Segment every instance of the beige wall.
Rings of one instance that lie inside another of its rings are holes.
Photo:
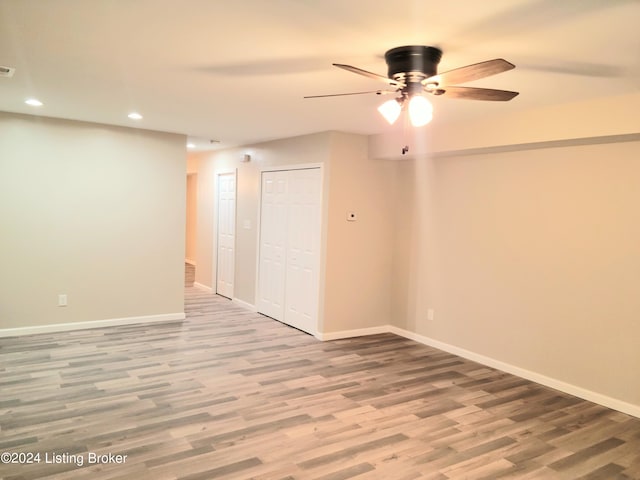
[[[192,154],[199,161],[198,214],[198,236],[196,281],[207,286],[214,286],[215,258],[215,184],[216,174],[236,170],[238,175],[235,297],[251,305],[255,305],[255,297],[258,237],[257,229],[260,195],[260,170],[266,168],[306,164],[323,164],[323,234],[321,260],[321,294],[320,331],[325,333],[381,325],[389,323],[390,303],[389,289],[391,272],[391,238],[389,199],[392,194],[380,195],[380,190],[392,188],[391,164],[381,161],[368,160],[366,137],[334,132],[328,132],[274,141],[220,152]],[[358,222],[346,222],[346,213],[351,210],[358,212]],[[252,155],[249,163],[240,162],[245,153]]]
[[[186,245],[185,254],[185,258],[188,262],[195,263],[196,256],[197,234],[197,173],[189,173],[186,178],[186,220],[185,239]]]
[[[0,329],[130,317],[183,313],[183,281],[185,202],[185,140],[183,136],[38,117],[0,113]],[[69,306],[57,307],[58,294],[67,294]]]
[[[411,208],[399,211],[395,252],[406,252],[396,265],[394,280],[398,286],[393,299],[393,311],[400,314],[399,326],[443,342],[636,405],[640,405],[640,361],[638,313],[640,309],[640,210],[640,142],[625,142],[432,159],[424,158],[398,164],[401,175],[398,202]],[[435,309],[434,322],[427,321],[427,308]]]
[[[323,332],[327,333],[385,325],[392,321],[391,301],[393,250],[393,204],[395,184],[394,163],[368,159],[367,137],[338,133],[333,133],[331,142],[329,184],[329,205],[327,223],[326,287],[325,292]],[[357,221],[350,222],[346,220],[348,211],[357,213]]]

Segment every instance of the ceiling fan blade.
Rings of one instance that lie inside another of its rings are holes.
[[[308,96],[302,97],[306,99],[309,98],[321,98],[328,97],[345,96],[354,95],[369,94],[374,93],[378,95],[383,95],[391,93],[396,93],[392,91],[380,90],[375,90],[373,91],[356,92],[348,93],[332,94],[320,95]]]
[[[388,84],[395,87],[403,87],[404,84],[396,81],[387,77],[352,66],[343,64],[338,64],[334,63],[333,65],[339,68],[377,80]]]
[[[519,92],[491,89],[452,86],[443,88],[444,92],[443,95],[452,98],[468,99],[490,101],[509,101],[520,93]]]
[[[507,71],[516,67],[504,59],[499,58],[462,67],[438,74],[431,77],[427,78],[422,81],[423,85],[433,83],[437,83],[439,86],[463,83],[479,79]]]

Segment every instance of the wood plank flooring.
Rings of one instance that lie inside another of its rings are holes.
[[[220,297],[186,287],[186,322],[128,326],[0,339],[0,451],[41,453],[41,462],[28,465],[0,464],[0,478],[7,480],[47,479],[100,480],[131,479],[177,480],[238,479],[288,480],[537,479],[640,479],[640,420],[391,334],[320,343],[312,337],[263,316],[249,312]],[[89,464],[89,454],[125,455],[124,463]],[[57,453],[64,462],[44,463]]]

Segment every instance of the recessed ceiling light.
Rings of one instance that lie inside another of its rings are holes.
[[[26,100],[25,99],[25,103],[31,106],[33,106],[38,107],[43,105],[44,104],[40,101],[34,98],[30,98]]]
[[[187,145],[186,145],[188,149],[193,149],[195,148],[195,144],[191,143],[187,143]]]
[[[135,120],[140,120],[143,118],[142,115],[136,112],[131,112],[133,113],[128,114],[128,118]]]

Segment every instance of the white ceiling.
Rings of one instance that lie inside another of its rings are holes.
[[[384,51],[394,47],[411,44],[439,46],[444,51],[440,71],[502,56],[518,66],[515,70],[474,82],[475,86],[521,91],[521,95],[507,103],[434,98],[435,122],[456,122],[528,108],[637,91],[640,87],[640,0],[469,0],[388,2],[361,0],[0,0],[0,65],[17,68],[13,78],[0,78],[0,110],[97,122],[185,134],[206,145],[213,138],[219,148],[333,129],[364,134],[382,133],[389,128],[375,110],[382,98],[372,95],[305,100],[302,96],[382,89],[384,84],[334,67],[330,63],[345,63],[385,75]],[[38,97],[45,105],[36,109],[23,104],[27,97]],[[136,123],[126,116],[134,109],[145,117]]]

